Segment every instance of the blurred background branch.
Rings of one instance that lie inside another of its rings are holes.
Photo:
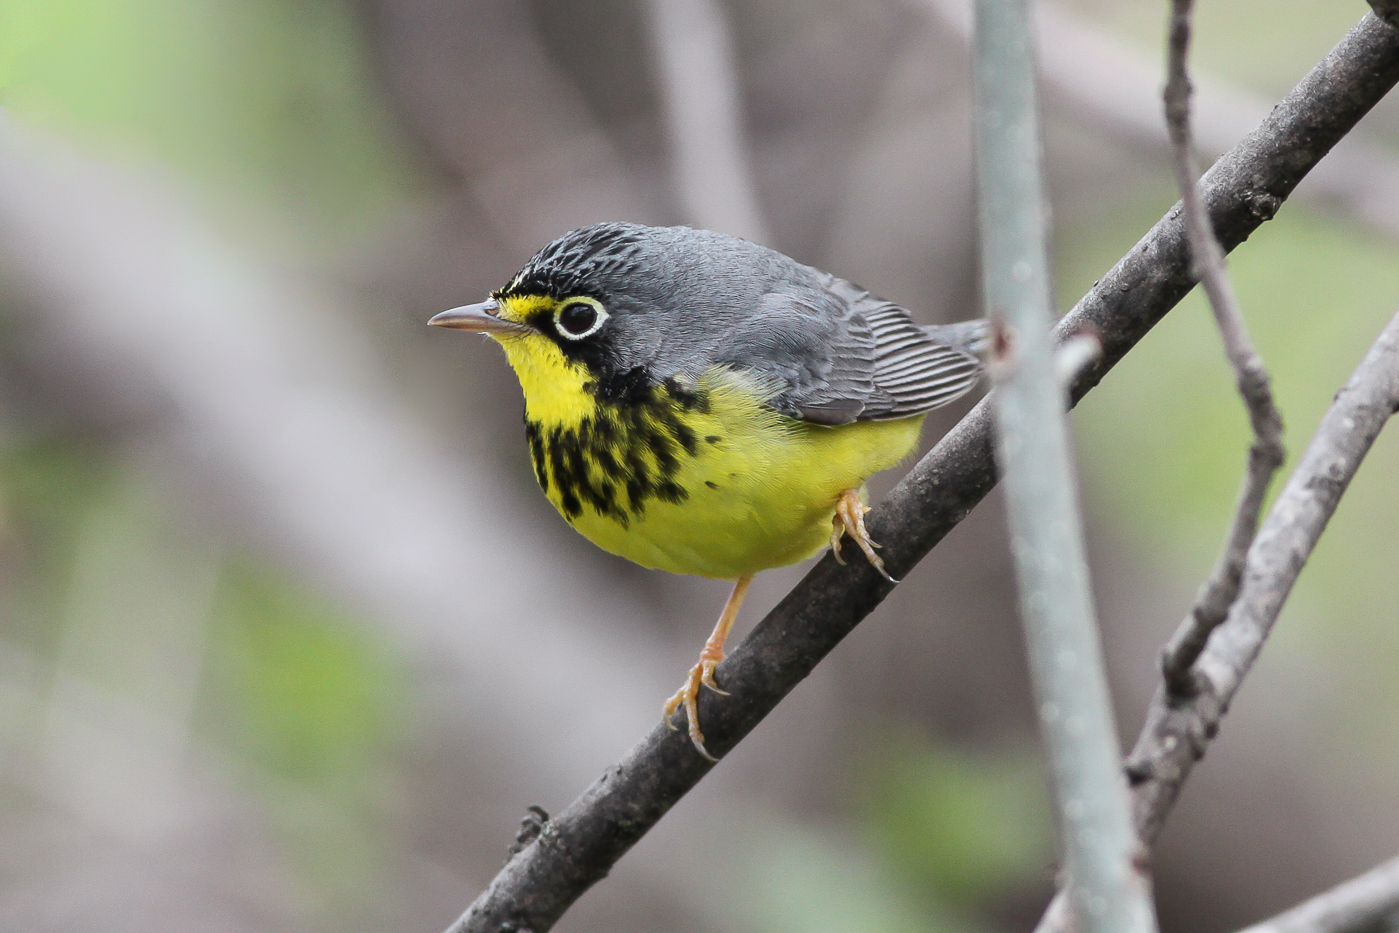
[[[729,233],[762,243],[772,240],[759,203],[750,165],[736,52],[727,15],[716,0],[646,0],[645,7],[659,69],[663,111],[675,188],[686,220],[692,226]]]
[[[1399,857],[1381,864],[1365,874],[1349,880],[1275,917],[1246,929],[1239,933],[1364,933],[1385,927],[1392,929],[1399,916]]]
[[[1073,5],[1053,0],[1041,0],[1035,5],[1039,59],[1048,98],[1072,108],[1076,117],[1121,144],[1145,150],[1169,151],[1171,142],[1156,105],[1167,77],[1160,58],[1139,52],[1077,11]],[[1305,201],[1335,206],[1375,228],[1393,234],[1399,230],[1399,158],[1361,133],[1341,146],[1298,194]],[[1266,116],[1272,104],[1268,98],[1213,75],[1194,74],[1196,96],[1192,135],[1201,153],[1212,159],[1229,150]],[[971,0],[928,0],[939,19],[969,39],[971,30]]]

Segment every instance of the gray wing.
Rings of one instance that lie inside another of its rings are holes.
[[[772,382],[779,393],[769,403],[793,418],[831,426],[858,420],[886,420],[919,414],[959,398],[974,386],[983,366],[971,350],[979,330],[975,325],[956,331],[958,347],[915,324],[899,306],[877,299],[843,280],[831,278],[824,289],[802,289],[765,295],[757,312],[733,329],[715,350],[714,362],[748,371]]]

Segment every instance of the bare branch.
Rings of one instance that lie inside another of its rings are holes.
[[[1396,313],[1333,403],[1264,522],[1248,554],[1240,594],[1224,622],[1214,632],[1196,664],[1196,693],[1187,700],[1172,695],[1164,683],[1152,700],[1144,727],[1125,767],[1133,787],[1134,820],[1143,840],[1150,845],[1158,834],[1183,785],[1215,734],[1234,696],[1257,657],[1295,581],[1360,464],[1383,425],[1399,406],[1399,317]],[[1060,893],[1035,932],[1068,931]]]
[[[1022,623],[1040,723],[1049,762],[1073,904],[1082,927],[1091,933],[1155,933],[1156,921],[1139,842],[1133,829],[1091,590],[1063,394],[1065,384],[1055,371],[1051,333],[1051,294],[1041,136],[1028,4],[1023,0],[977,0],[973,49],[974,109],[983,300],[994,329],[991,369],[996,381],[997,460],[1003,472]]]
[[[1388,918],[1399,919],[1399,857],[1396,857],[1305,902],[1261,923],[1246,928],[1238,933],[1362,933],[1373,930]]]
[[[1224,619],[1238,593],[1245,557],[1255,534],[1268,487],[1285,456],[1282,440],[1282,420],[1273,400],[1267,372],[1248,335],[1227,274],[1224,251],[1213,234],[1196,180],[1190,124],[1190,100],[1192,91],[1186,63],[1190,39],[1193,0],[1172,0],[1168,48],[1168,81],[1164,93],[1166,120],[1172,144],[1173,166],[1179,188],[1195,274],[1200,278],[1221,334],[1239,392],[1247,407],[1254,436],[1245,477],[1223,552],[1199,594],[1191,613],[1163,652],[1162,671],[1168,688],[1175,697],[1189,698],[1194,690],[1191,668],[1211,633]]]
[[[714,766],[696,754],[685,736],[658,724],[639,744],[553,821],[537,839],[513,858],[450,930],[489,933],[511,928],[543,933]],[[1272,216],[1304,176],[1399,79],[1399,33],[1368,15],[1269,115],[1247,139],[1216,163],[1203,181],[1205,203],[1224,248],[1231,249]],[[873,568],[853,564],[844,568],[828,557],[820,562],[721,664],[720,676],[733,695],[700,701],[711,751],[723,756],[740,740],[893,589]],[[869,518],[871,535],[885,544],[885,563],[892,575],[903,576],[994,487],[993,430],[988,404],[983,400],[915,466]],[[1072,399],[1082,398],[1193,286],[1184,230],[1178,210],[1171,211],[1056,326],[1056,340],[1088,330],[1101,337],[1103,355],[1074,381]]]

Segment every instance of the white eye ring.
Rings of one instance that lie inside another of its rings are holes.
[[[609,317],[608,313],[601,303],[589,297],[583,296],[576,296],[568,299],[561,303],[554,315],[554,322],[556,330],[562,337],[575,341],[585,339],[598,331]],[[562,320],[564,313],[573,307],[583,305],[590,307],[595,313],[595,318],[585,331],[575,332],[564,327]]]

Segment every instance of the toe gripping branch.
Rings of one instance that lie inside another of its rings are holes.
[[[724,645],[752,579],[752,574],[738,579],[714,630],[701,652],[698,661],[688,672],[685,682],[663,705],[663,719],[672,730],[678,727],[670,720],[677,710],[684,708],[688,725],[688,734],[696,750],[708,760],[717,761],[706,749],[698,715],[698,698],[702,688],[707,688],[721,695],[729,695],[716,682],[714,674],[716,667],[724,658]],[[862,501],[858,489],[846,489],[837,501],[832,521],[831,548],[837,561],[844,564],[840,549],[843,536],[849,534],[875,569],[890,583],[899,583],[887,571],[883,561],[876,551],[880,546],[870,538],[864,522],[864,515],[870,510]]]
[[[701,687],[706,687],[721,695],[729,695],[714,680],[714,670],[725,656],[723,648],[753,577],[751,574],[738,579],[715,627],[701,652],[697,663],[690,669],[685,682],[677,692],[663,704],[663,719],[671,729],[677,728],[670,720],[675,711],[684,706],[688,723],[688,734],[694,746],[702,756],[712,761],[718,761],[704,746],[704,736],[700,728],[697,705]]]
[[[881,547],[870,538],[864,522],[864,516],[871,508],[863,504],[858,490],[852,488],[843,492],[838,500],[832,521],[831,550],[836,560],[844,566],[845,562],[841,554],[841,542],[844,535],[849,534],[864,554],[871,565],[888,581],[896,584],[900,582],[888,573],[882,559],[874,550]]]

